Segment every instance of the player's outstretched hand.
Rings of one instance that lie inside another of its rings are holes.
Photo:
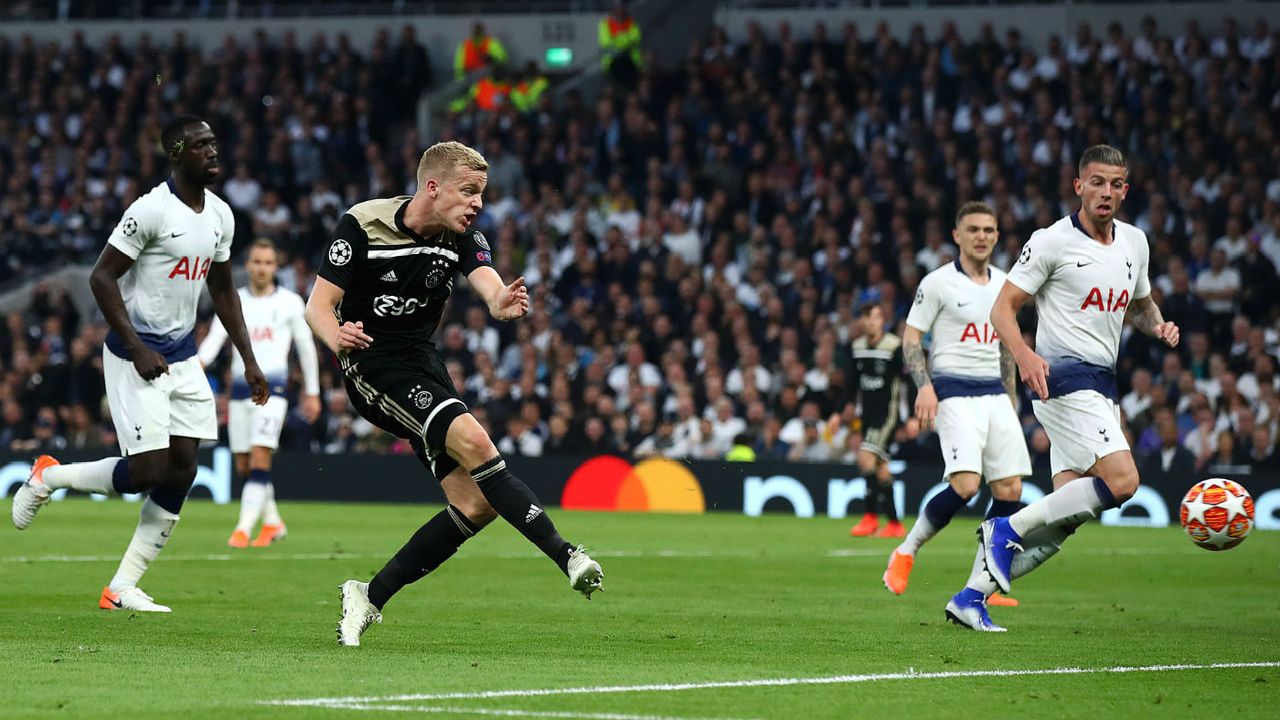
[[[1180,339],[1180,332],[1178,327],[1171,321],[1167,321],[1157,325],[1154,329],[1154,333],[1155,337],[1163,341],[1170,347],[1176,347]]]
[[[133,352],[133,363],[137,372],[144,380],[151,381],[168,372],[167,362],[161,354],[153,349],[144,346]]]
[[[254,404],[260,406],[265,405],[270,396],[270,392],[268,383],[264,375],[256,362],[252,364],[247,364],[244,375],[246,382],[250,387],[252,400]]]
[[[342,324],[339,328],[337,339],[338,353],[344,355],[353,349],[367,349],[374,340],[363,332],[363,322],[348,322]]]
[[[301,410],[302,416],[308,424],[314,423],[319,417],[321,409],[320,399],[318,395],[303,395],[301,402]]]
[[[495,307],[490,311],[494,318],[501,321],[513,320],[525,316],[529,311],[530,305],[528,289],[525,285],[525,280],[522,276],[502,288],[496,300]]]
[[[1049,374],[1049,367],[1047,361],[1033,351],[1028,349],[1016,357],[1019,370],[1019,375],[1024,384],[1043,401],[1048,400],[1047,378]]]
[[[934,429],[938,406],[938,401],[934,387],[930,384],[919,389],[915,405],[915,415],[919,422],[921,430],[930,431]]]

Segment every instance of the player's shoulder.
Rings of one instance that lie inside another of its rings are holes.
[[[1045,227],[1033,232],[1028,242],[1035,241],[1042,245],[1061,245],[1075,238],[1079,231],[1074,224],[1072,216],[1068,215]]]
[[[489,242],[483,232],[473,227],[468,227],[464,232],[458,235],[461,244],[469,244],[473,245],[481,250],[490,251],[491,249]]]
[[[886,332],[878,345],[878,349],[891,352],[897,351],[902,345],[902,341],[900,337],[894,333],[890,332]]]
[[[305,307],[305,302],[301,296],[296,292],[287,288],[277,285],[275,289],[274,299],[281,304],[289,306]]]
[[[167,181],[160,183],[144,194],[136,198],[130,205],[128,211],[133,214],[151,213],[160,214],[164,213],[173,195]]]
[[[396,218],[401,207],[410,197],[405,195],[389,198],[378,198],[364,201],[351,206],[347,211],[366,236],[370,244],[385,245],[400,245],[412,243],[412,239],[400,230]]]
[[[1115,233],[1115,237],[1122,237],[1128,240],[1133,246],[1141,248],[1149,248],[1149,241],[1145,232],[1140,228],[1133,224],[1116,219],[1114,222]]]
[[[232,216],[232,209],[228,202],[212,190],[206,188],[205,192],[206,206],[211,208],[220,215],[225,216]]]
[[[988,269],[989,271],[990,283],[998,285],[1003,283],[1003,282],[1007,277],[1007,272],[1000,268],[993,265],[990,265]]]
[[[866,336],[862,335],[855,339],[852,343],[852,347],[855,351],[858,350],[864,350],[868,348],[868,342]]]

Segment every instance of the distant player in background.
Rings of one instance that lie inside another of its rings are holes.
[[[507,284],[493,267],[492,246],[472,225],[482,206],[489,164],[477,151],[458,142],[441,142],[424,151],[418,167],[415,195],[371,200],[354,205],[339,220],[307,305],[306,316],[317,337],[338,356],[351,402],[363,418],[406,440],[440,483],[449,505],[425,523],[367,584],[353,578],[341,584],[342,616],[337,629],[340,645],[357,646],[369,624],[381,621],[381,609],[393,595],[437,568],[499,515],[551,559],[568,578],[570,587],[588,598],[603,585],[601,565],[561,536],[533,491],[511,472],[486,431],[463,402],[432,339],[460,273],[497,321],[517,320],[529,312],[528,291],[521,277]]]
[[[169,539],[196,474],[198,442],[218,438],[214,395],[196,356],[194,335],[197,307],[206,279],[216,312],[244,360],[244,377],[256,405],[268,402],[267,383],[254,357],[229,265],[234,223],[230,206],[208,189],[220,174],[216,136],[203,120],[180,115],[162,128],[162,145],[172,165],[172,176],[132,203],[111,235],[90,276],[91,289],[110,328],[103,353],[107,398],[123,456],[65,465],[46,455],[37,459],[28,480],[13,497],[12,520],[19,530],[28,527],[54,490],[65,488],[106,495],[150,492],[142,506],[138,525],[117,571],[98,601],[101,609],[155,612],[170,612],[138,587],[139,580]]]
[[[1080,210],[1031,235],[993,305],[991,321],[1018,364],[1020,377],[1034,395],[1033,410],[1051,441],[1050,461],[1055,491],[1006,518],[987,519],[979,528],[985,566],[973,572],[965,588],[948,603],[945,614],[952,620],[975,630],[1003,631],[988,618],[981,598],[996,588],[1008,593],[1011,581],[1035,569],[1059,551],[1062,543],[1083,523],[1128,500],[1139,487],[1139,475],[1120,423],[1115,366],[1126,316],[1136,329],[1175,348],[1180,334],[1175,324],[1165,321],[1150,295],[1148,239],[1139,228],[1115,219],[1128,190],[1126,160],[1118,149],[1100,144],[1083,152],[1073,188],[1082,201]],[[1039,319],[1034,350],[1023,341],[1016,312],[1034,296]]]
[[[862,520],[849,531],[855,537],[875,536],[889,538],[903,537],[906,532],[898,517],[892,490],[892,476],[889,469],[890,449],[899,420],[903,361],[901,340],[894,334],[886,332],[884,311],[879,303],[872,301],[860,307],[859,318],[862,335],[855,340],[852,346],[853,361],[852,376],[845,384],[846,406],[859,400],[862,435],[862,442],[857,458],[858,467],[867,479],[866,508]],[[878,511],[884,513],[888,522],[883,528],[879,527]]]
[[[254,349],[272,394],[265,405],[254,404],[248,384],[238,380],[232,381],[228,423],[228,438],[237,474],[244,479],[239,521],[228,542],[230,547],[243,548],[250,544],[249,534],[261,517],[262,529],[251,545],[263,548],[286,537],[287,530],[278,510],[271,476],[272,460],[288,410],[285,394],[288,380],[290,345],[295,346],[303,376],[302,413],[307,422],[314,422],[320,412],[319,384],[317,354],[312,334],[304,317],[305,303],[297,293],[275,285],[275,273],[278,267],[276,246],[268,239],[258,239],[249,247],[246,262],[250,283],[238,292]],[[198,353],[201,364],[208,366],[217,358],[227,339],[226,327],[216,317]],[[243,374],[244,362],[239,353],[233,351],[232,374],[234,379]]]
[[[892,552],[882,581],[891,592],[901,595],[906,589],[916,554],[978,491],[985,476],[993,498],[987,517],[1008,516],[1020,507],[1021,478],[1032,470],[1017,411],[1016,365],[989,322],[991,308],[1005,280],[1005,272],[990,267],[989,260],[999,241],[995,211],[983,202],[964,203],[957,213],[953,237],[960,249],[960,257],[928,274],[921,282],[906,321],[903,343],[904,362],[919,391],[914,408],[923,430],[937,428],[949,485],[931,498],[902,544]],[[930,370],[925,358],[921,339],[931,332]],[[1016,601],[995,594],[987,602],[1016,606]],[[983,559],[980,551],[975,561],[980,568]]]

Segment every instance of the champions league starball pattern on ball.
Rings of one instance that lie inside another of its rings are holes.
[[[1232,480],[1215,478],[1198,483],[1189,490],[1181,503],[1180,514],[1181,524],[1196,545],[1212,551],[1226,550],[1240,545],[1254,527],[1254,501],[1245,488]]]

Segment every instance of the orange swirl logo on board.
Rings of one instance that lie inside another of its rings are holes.
[[[598,511],[685,513],[702,514],[706,509],[702,489],[696,477],[682,464],[663,458],[647,459],[633,466],[625,460],[614,456],[599,456],[582,463],[570,477],[565,487],[560,504],[563,509]]]

